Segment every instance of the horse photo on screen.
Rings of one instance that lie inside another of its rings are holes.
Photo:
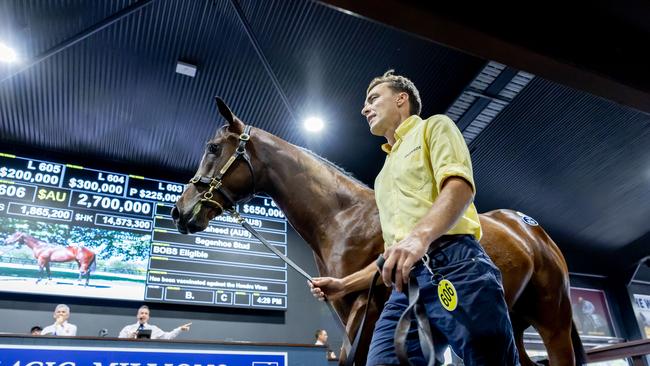
[[[52,280],[50,265],[51,262],[69,262],[76,261],[79,267],[79,282],[85,277],[85,282],[84,286],[88,286],[91,273],[96,267],[96,254],[91,250],[82,246],[66,246],[44,242],[28,234],[21,232],[16,232],[5,239],[5,245],[12,245],[19,246],[23,244],[31,249],[39,267],[39,275],[37,283],[45,279]]]
[[[364,268],[377,258],[384,248],[378,212],[372,190],[322,158],[257,128],[247,129],[244,123],[235,117],[224,102],[217,98],[218,109],[227,122],[208,143],[195,175],[171,212],[180,233],[191,233],[204,230],[211,219],[257,192],[269,194],[285,214],[289,222],[311,248],[321,276],[343,277]],[[571,366],[584,363],[584,352],[573,321],[569,292],[569,275],[564,257],[555,243],[534,220],[513,210],[502,209],[481,214],[480,219],[484,234],[480,243],[500,270],[521,363],[525,366],[534,365],[525,352],[523,334],[525,329],[532,325],[540,334],[546,348],[550,366]],[[381,286],[379,293],[369,304],[364,292],[351,293],[331,302],[345,323],[349,337],[355,337],[363,310],[369,306],[369,316],[357,354],[356,365],[364,365],[373,326],[389,293],[389,289]],[[443,344],[436,342],[436,353],[444,351]]]

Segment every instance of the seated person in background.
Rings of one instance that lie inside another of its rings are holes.
[[[68,336],[75,336],[77,332],[77,326],[67,322],[70,316],[70,308],[64,304],[60,304],[56,306],[53,316],[55,323],[51,325],[44,328],[41,333],[43,335]]]
[[[315,336],[316,340],[315,345],[323,345],[327,347],[327,358],[328,360],[332,360],[336,359],[336,355],[335,354],[329,347],[328,342],[327,344],[328,336],[327,331],[323,329],[319,329],[315,332]]]
[[[137,316],[137,321],[135,324],[127,325],[120,331],[119,338],[137,338],[138,332],[141,330],[151,330],[151,339],[173,339],[177,337],[181,331],[189,331],[192,323],[188,323],[176,328],[169,332],[165,332],[156,326],[148,324],[148,321],[150,317],[150,312],[148,306],[144,305],[138,309]]]
[[[42,330],[43,330],[40,326],[36,325],[37,326],[33,326],[30,330],[30,334],[34,336],[39,335],[41,335]]]

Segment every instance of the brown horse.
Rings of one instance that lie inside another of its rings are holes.
[[[282,210],[293,227],[311,247],[321,276],[343,277],[367,267],[384,249],[378,214],[373,191],[323,159],[262,130],[252,129],[249,135],[242,135],[245,126],[219,98],[219,110],[228,122],[209,142],[196,174],[172,210],[172,214],[180,233],[203,231],[210,220],[256,192],[264,192],[270,195]],[[497,210],[480,215],[484,233],[481,244],[501,271],[506,295],[522,365],[534,365],[525,352],[522,333],[530,324],[538,330],[548,351],[550,364],[556,366],[573,365],[584,362],[584,352],[572,319],[567,265],[559,249],[543,229],[534,222],[511,210]],[[345,322],[348,334],[354,336],[359,326],[361,314],[367,303],[366,293],[349,293],[333,304]],[[369,304],[369,319],[363,332],[366,336],[359,349],[356,365],[363,365],[374,323],[388,295],[388,289],[381,287],[380,295]],[[238,156],[235,151],[243,146],[247,150]]]
[[[79,266],[79,282],[85,276],[85,286],[89,285],[90,274],[96,268],[95,253],[86,247],[81,247],[53,245],[39,240],[25,233],[20,232],[16,232],[4,240],[6,245],[23,243],[31,249],[39,267],[39,277],[36,282],[38,283],[47,276],[47,280],[51,280],[50,262],[65,262],[76,261]]]

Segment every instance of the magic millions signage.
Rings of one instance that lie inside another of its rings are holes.
[[[287,366],[287,352],[223,351],[198,350],[184,349],[151,349],[129,348],[79,347],[39,346],[18,346],[0,345],[0,365],[5,366]]]

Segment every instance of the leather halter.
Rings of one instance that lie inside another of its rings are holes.
[[[308,280],[311,281],[312,277],[305,271],[271,244],[250,225],[244,218],[239,215],[234,206],[238,203],[250,200],[254,194],[255,186],[255,177],[250,158],[245,148],[246,144],[250,139],[250,134],[251,126],[246,126],[243,133],[239,137],[239,143],[237,148],[224,165],[214,177],[197,175],[188,182],[197,186],[199,183],[209,185],[208,189],[203,195],[200,202],[207,205],[220,208],[223,212],[228,212],[246,229],[266,246],[269,250],[275,254]],[[222,179],[232,165],[238,158],[242,158],[246,163],[250,171],[252,183],[253,191],[246,197],[237,202],[232,199],[232,195],[223,185]],[[344,335],[343,340],[343,346],[348,354],[350,351],[350,342],[343,322],[330,302],[326,301],[329,309],[337,324]],[[213,199],[215,189],[223,196],[232,207],[230,210],[226,210],[223,206]]]
[[[251,125],[245,126],[244,132],[239,135],[239,143],[236,149],[224,165],[217,173],[214,177],[197,175],[192,178],[188,183],[196,185],[203,184],[208,185],[208,189],[203,195],[200,201],[203,204],[221,209],[222,212],[227,210],[221,204],[213,199],[215,190],[221,194],[226,200],[228,204],[234,209],[235,205],[238,203],[250,200],[254,194],[255,184],[255,177],[253,168],[248,154],[246,150],[246,144],[250,139]],[[245,161],[250,171],[253,190],[248,196],[238,201],[235,201],[231,192],[223,186],[222,180],[224,176],[232,166],[235,161],[240,158]]]

